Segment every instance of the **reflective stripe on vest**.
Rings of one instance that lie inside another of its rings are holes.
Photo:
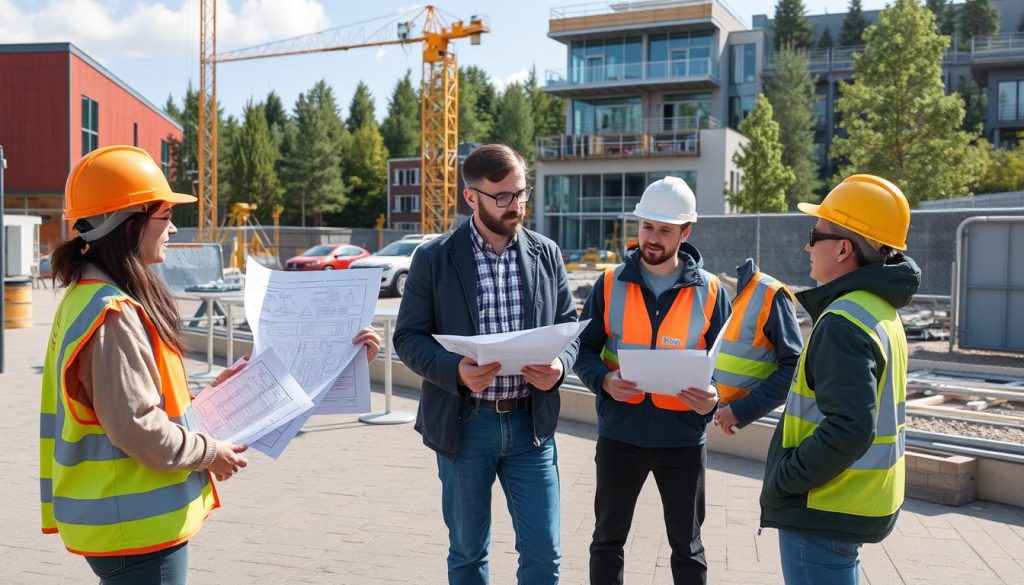
[[[59,532],[67,548],[74,553],[101,556],[147,553],[182,543],[198,531],[209,511],[219,503],[208,472],[181,471],[163,472],[147,468],[110,442],[91,407],[73,400],[66,387],[69,368],[109,312],[135,306],[148,332],[161,384],[161,406],[171,421],[193,431],[195,427],[183,364],[179,352],[163,342],[139,304],[113,286],[95,281],[83,282],[69,288],[55,315],[44,369],[40,425],[40,495],[44,533]]]
[[[875,437],[867,451],[840,474],[825,484],[810,490],[807,497],[807,508],[870,517],[889,516],[898,510],[904,500],[905,409],[906,391],[907,347],[903,328],[895,309],[878,296],[862,291],[857,291],[841,297],[828,306],[823,315],[831,313],[844,317],[865,331],[879,348],[885,360],[883,371],[876,393]],[[813,433],[825,419],[816,402],[814,390],[808,386],[805,375],[805,363],[809,341],[804,348],[785,408],[782,433],[782,447],[794,448]]]
[[[699,270],[705,284],[680,288],[672,305],[664,315],[655,336],[640,286],[618,279],[625,265],[605,269],[604,279],[605,309],[604,313],[606,341],[600,356],[611,370],[618,370],[618,349],[650,349],[667,350],[706,349],[705,334],[710,325],[710,320],[719,289],[719,279],[706,271]],[[693,409],[675,396],[656,394],[650,394],[653,404],[661,409],[684,411]],[[628,400],[632,405],[643,401],[646,394]]]
[[[723,404],[745,396],[778,369],[775,347],[762,331],[770,315],[775,296],[781,290],[790,295],[781,282],[761,272],[756,272],[744,288],[733,301],[733,315],[723,331],[714,375],[719,389],[720,398]]]

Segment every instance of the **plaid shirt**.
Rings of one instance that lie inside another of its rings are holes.
[[[477,298],[479,310],[480,334],[502,333],[522,330],[524,326],[522,283],[519,271],[517,250],[515,244],[519,235],[514,236],[502,254],[498,254],[483,239],[470,218],[470,230],[477,273]],[[524,376],[520,375],[498,376],[478,397],[484,400],[495,400],[528,396],[529,389]]]

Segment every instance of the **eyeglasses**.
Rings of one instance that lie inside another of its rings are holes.
[[[481,194],[489,197],[495,200],[497,207],[502,208],[508,207],[514,199],[521,203],[527,202],[532,194],[533,186],[528,185],[524,189],[514,192],[504,192],[496,194],[491,194],[469,185],[468,188]]]
[[[824,240],[848,240],[849,238],[842,236],[820,232],[813,228],[809,233],[809,246],[812,247],[818,242]]]

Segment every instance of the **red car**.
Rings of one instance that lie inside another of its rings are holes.
[[[285,265],[285,270],[324,270],[345,269],[354,261],[370,255],[368,251],[362,247],[350,244],[326,244],[315,246],[294,257],[288,259]]]

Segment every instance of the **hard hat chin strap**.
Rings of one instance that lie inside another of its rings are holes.
[[[136,213],[143,213],[147,210],[147,205],[141,205],[136,207],[120,210],[105,214],[79,219],[74,225],[85,242],[94,242],[104,237],[110,233],[123,222]]]

